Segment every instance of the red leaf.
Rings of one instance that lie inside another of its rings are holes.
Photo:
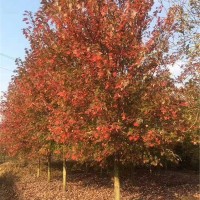
[[[113,72],[113,77],[116,77],[117,76],[117,72]]]
[[[134,122],[134,124],[132,124],[136,127],[139,127],[140,124],[138,122]]]

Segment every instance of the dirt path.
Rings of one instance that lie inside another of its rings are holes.
[[[29,167],[23,168],[17,167],[10,163],[0,165],[0,200],[113,200],[113,186],[111,178],[104,176],[98,176],[93,173],[72,173],[68,175],[67,192],[62,192],[62,172],[54,169],[51,183],[47,183],[45,171],[39,179],[35,177],[33,169]],[[122,200],[194,200],[200,199],[198,184],[199,184],[198,174],[192,172],[188,173],[168,171],[157,172],[150,174],[144,171],[138,171],[135,177],[135,184],[133,185],[130,180],[122,178],[122,188],[121,192],[122,196]]]

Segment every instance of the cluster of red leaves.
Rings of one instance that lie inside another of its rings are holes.
[[[153,5],[153,1],[146,0],[126,1],[104,1],[92,0],[84,1],[78,0],[73,2],[60,0],[55,2],[44,0],[42,6],[34,17],[27,11],[25,20],[30,26],[23,31],[31,45],[31,50],[27,52],[25,61],[19,64],[19,69],[9,89],[3,109],[3,115],[2,126],[4,138],[10,145],[8,149],[12,152],[27,151],[34,155],[40,152],[47,154],[63,144],[67,146],[68,156],[72,159],[95,159],[105,161],[108,156],[116,154],[126,160],[130,158],[130,155],[138,153],[140,157],[145,152],[151,152],[152,148],[162,149],[171,145],[178,141],[184,140],[185,132],[181,131],[188,123],[183,116],[180,108],[189,106],[188,102],[182,100],[180,89],[176,87],[175,83],[167,69],[162,66],[163,60],[168,59],[168,63],[174,63],[174,58],[169,50],[163,51],[162,46],[168,44],[170,36],[173,32],[174,18],[171,9],[168,17],[164,20],[159,20],[149,35],[148,40],[144,43],[144,34],[148,29],[153,18],[148,15]]]

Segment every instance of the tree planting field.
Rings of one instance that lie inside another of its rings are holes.
[[[23,22],[27,25],[23,32],[30,44],[30,48],[25,51],[25,60],[16,59],[17,69],[8,89],[0,103],[0,154],[28,161],[28,166],[19,168],[13,163],[2,164],[2,195],[10,195],[14,198],[43,200],[48,199],[88,199],[113,199],[117,200],[124,199],[152,200],[163,199],[169,200],[198,198],[197,190],[198,177],[192,172],[157,170],[167,168],[172,170],[174,165],[179,167],[198,166],[199,160],[200,106],[200,62],[199,58],[200,46],[199,20],[200,2],[195,0],[161,0],[157,1],[149,0],[41,0],[41,6],[35,14],[25,10]],[[53,158],[57,158],[62,161],[62,166],[55,172]],[[69,165],[68,160],[85,166],[86,171]],[[130,176],[135,182],[131,186]],[[144,170],[149,168],[152,174]],[[46,170],[42,169],[45,162]]]
[[[46,169],[46,165],[42,165],[42,170],[41,177],[37,179],[36,174],[35,165],[28,166],[24,166],[21,164],[16,164],[12,161],[0,164],[0,199],[3,200],[111,200],[114,198],[113,193],[113,182],[111,174],[100,173],[100,171],[95,171],[91,169],[87,172],[82,169],[71,169],[67,178],[67,188],[64,193],[62,189],[62,165],[58,164],[54,165],[53,169],[52,180],[49,184],[46,180],[47,176]],[[153,170],[151,174],[148,170],[142,170],[136,169],[134,177],[134,184],[131,179],[126,176],[122,176],[121,193],[121,199],[124,200],[198,200],[200,196],[199,189],[199,177],[197,172],[191,171]]]

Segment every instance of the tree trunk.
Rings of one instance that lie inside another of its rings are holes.
[[[85,163],[85,172],[88,173],[89,171],[88,163]]]
[[[100,171],[100,175],[103,176],[103,168],[101,166]]]
[[[133,161],[132,160],[131,166],[131,170],[130,168],[131,172],[131,180],[132,184],[135,184],[135,165]]]
[[[49,155],[48,158],[48,176],[47,181],[50,182],[51,180],[51,155]]]
[[[119,170],[118,161],[115,157],[114,166],[114,199],[116,200],[120,200],[120,185],[119,174]]]
[[[151,175],[152,173],[152,166],[150,164],[149,169]]]
[[[41,177],[40,176],[41,168],[40,158],[38,159],[37,172],[37,178]]]
[[[66,163],[65,154],[65,148],[63,145],[63,191],[66,191],[66,187],[67,175]]]

